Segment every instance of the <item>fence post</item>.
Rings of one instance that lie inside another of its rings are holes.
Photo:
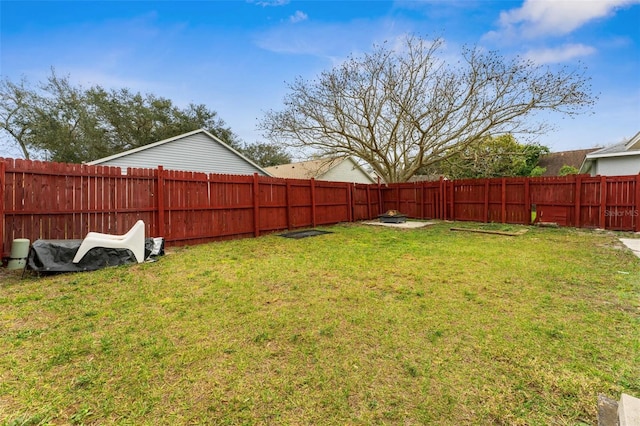
[[[378,184],[377,182],[378,188],[378,214],[383,214],[383,203],[381,185],[381,179],[378,175]]]
[[[420,219],[425,219],[425,201],[426,197],[425,193],[426,191],[424,183],[424,181],[418,183],[420,188]]]
[[[501,185],[501,223],[506,223],[506,178],[502,178]]]
[[[451,220],[455,220],[457,219],[455,213],[455,188],[454,181],[446,181],[448,182],[449,190],[449,194],[450,214]]]
[[[5,174],[6,168],[6,164],[3,159],[0,158],[0,258],[4,257],[5,253],[4,248],[4,231],[5,225],[4,200]]]
[[[489,179],[485,178],[485,182],[484,189],[485,187],[484,202],[484,222],[487,223],[489,222],[489,190],[490,188],[489,183]]]
[[[575,177],[575,187],[574,206],[575,210],[574,211],[574,227],[580,228],[581,206],[581,196],[582,178],[580,174]]]
[[[260,235],[260,231],[259,208],[259,181],[258,174],[254,172],[253,177],[253,202],[254,224],[254,236],[257,237]]]
[[[606,223],[606,209],[607,205],[606,194],[607,194],[606,187],[606,176],[601,176],[600,181],[600,217],[599,226],[601,229],[605,229]]]
[[[164,238],[166,238],[165,231],[165,179],[163,166],[159,165],[157,169],[157,187],[156,191],[157,199],[156,197],[157,209],[157,230],[158,234]]]
[[[531,210],[530,189],[530,185],[531,177],[525,177],[524,186],[524,204],[525,216],[525,220],[524,224],[528,225],[532,225],[531,216]]]
[[[448,188],[446,184],[447,183],[441,176],[440,181],[441,211],[441,219],[446,221],[447,217],[447,192]]]
[[[354,213],[353,215],[354,208],[354,205],[353,200],[356,198],[352,196],[353,188],[355,188],[355,184],[350,183],[346,183],[347,197],[347,209],[348,221],[349,223],[353,222]]]
[[[289,179],[286,179],[286,211],[287,229],[290,230],[292,229],[291,220],[291,196],[290,194],[291,188]]]
[[[635,196],[634,209],[632,213],[635,220],[635,225],[634,232],[640,232],[640,173],[636,175],[635,182]],[[1,211],[1,205],[0,207],[0,213]],[[1,204],[1,199],[0,202]]]
[[[311,215],[312,227],[316,227],[316,216],[315,195],[315,179],[311,177],[310,181],[310,185],[311,205]]]
[[[366,191],[367,209],[367,220],[371,219],[372,215],[371,210],[371,204],[370,187],[368,184],[366,187]]]
[[[445,197],[446,199],[445,193],[444,182],[442,177],[440,177],[439,194],[439,215],[440,215],[439,219],[445,220]]]

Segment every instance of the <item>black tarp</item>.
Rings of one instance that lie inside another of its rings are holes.
[[[304,230],[296,231],[280,234],[279,236],[287,238],[299,239],[309,237],[327,234],[334,233],[330,231],[325,231],[312,229],[310,230]]]
[[[29,252],[26,268],[39,273],[56,273],[69,272],[92,271],[111,266],[123,265],[137,262],[133,253],[127,249],[120,249],[96,247],[92,249],[75,265],[72,261],[83,240],[36,240],[32,245]],[[145,259],[164,254],[164,240],[160,238],[145,238]]]

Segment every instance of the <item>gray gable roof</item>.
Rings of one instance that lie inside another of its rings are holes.
[[[265,168],[264,169],[276,177],[294,179],[311,179],[352,182],[373,183],[377,181],[356,161],[351,156],[346,157],[336,157],[324,158],[294,163],[278,165]]]
[[[95,165],[120,166],[123,170],[129,167],[136,168],[154,168],[161,166],[168,170],[177,170],[210,173],[229,174],[251,174],[258,173],[259,175],[270,176],[268,172],[204,129],[200,129],[117,154],[89,162],[86,164]]]
[[[587,158],[596,158],[605,156],[622,155],[637,155],[640,150],[640,131],[635,136],[628,141],[623,142],[615,145],[603,148],[597,151],[591,153],[587,155]]]

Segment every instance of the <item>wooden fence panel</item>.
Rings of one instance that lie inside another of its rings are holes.
[[[391,210],[399,210],[400,202],[400,192],[399,188],[401,184],[386,184],[378,186],[378,188],[381,206],[381,213]]]
[[[576,196],[575,185],[575,176],[563,178],[533,178],[530,183],[531,203],[536,205],[537,217],[537,222],[555,223],[561,226],[572,226],[574,221],[574,210]]]
[[[606,219],[605,228],[608,229],[622,231],[634,231],[637,219],[636,198],[636,180],[635,176],[625,176],[623,177],[612,177],[607,179],[606,190],[606,197],[607,203],[605,207],[605,215]]]
[[[3,159],[4,169],[3,201],[4,229],[2,249],[4,255],[11,241],[16,238],[28,238],[32,241],[39,238],[50,239],[81,239],[90,230],[104,230],[107,226],[91,226],[90,218],[92,211],[108,215],[114,213],[111,209],[105,209],[103,205],[91,205],[89,181],[91,175],[98,173],[115,175],[115,170],[120,173],[119,169],[105,168],[96,170],[83,165],[54,163],[22,160],[9,160]]]
[[[28,231],[24,225],[26,221],[24,215],[19,215],[23,209],[24,189],[24,173],[21,172],[20,166],[24,167],[18,159],[13,162],[9,163],[5,171],[6,182],[5,193],[5,241],[11,241],[17,238],[26,238],[26,236],[35,235],[26,231]],[[7,253],[7,246],[4,253]]]
[[[486,179],[485,186],[484,200],[485,206],[485,211],[486,219],[483,221],[490,222],[502,222],[502,209],[503,185],[501,179]]]
[[[353,216],[354,220],[368,220],[371,214],[370,201],[370,191],[368,185],[358,184],[354,184],[352,187],[352,202]]]
[[[420,208],[422,195],[422,186],[416,183],[409,183],[405,184],[398,184],[397,201],[396,210],[411,217],[415,217],[417,218],[422,216]]]
[[[486,185],[484,180],[462,180],[453,182],[453,210],[452,212],[454,220],[484,222],[486,218],[485,208],[485,197]]]
[[[316,225],[321,225],[332,224],[342,222],[350,222],[350,214],[351,206],[349,202],[350,198],[350,187],[349,183],[320,181],[315,181],[315,197]]]
[[[426,181],[416,183],[416,189],[415,193],[416,199],[416,218],[423,219],[433,219],[440,218],[440,200],[441,196],[440,189],[440,182],[432,182]]]
[[[376,185],[370,186],[369,197],[370,195],[371,211],[372,212],[371,219],[375,219],[378,215],[384,213],[382,196],[382,192],[380,190],[380,185],[378,184]]]
[[[352,219],[355,221],[370,220],[377,217],[380,212],[380,206],[378,196],[378,190],[377,185],[361,184],[353,184],[352,189],[352,202],[353,208]]]
[[[6,166],[6,162],[0,157],[0,258],[2,258],[4,252],[5,230],[5,198],[6,172],[5,174]]]
[[[529,224],[530,220],[529,200],[525,199],[525,178],[504,179],[505,190],[504,191],[505,197],[504,202],[505,218],[504,222],[515,224]]]
[[[311,181],[294,179],[290,180],[286,180],[289,182],[289,229],[299,228],[311,226],[312,222],[312,210],[311,206],[312,202],[311,189]]]
[[[259,199],[260,232],[272,232],[278,230],[289,229],[287,209],[287,202],[288,198],[286,181],[274,178],[264,177],[259,179],[260,183]]]
[[[260,233],[260,227],[261,223],[256,217],[256,201],[260,199],[260,188],[259,181],[256,189],[253,176],[227,175],[223,175],[215,174],[215,180],[219,182],[218,191],[222,198],[218,202],[223,201],[218,206],[223,208],[214,210],[217,227],[220,231],[216,239],[222,239],[253,236]],[[258,229],[255,228],[257,223]]]
[[[579,208],[579,220],[576,226],[588,228],[596,228],[599,226],[600,216],[600,178],[583,176],[580,179],[579,193],[580,197]]]

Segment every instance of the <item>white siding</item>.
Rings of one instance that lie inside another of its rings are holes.
[[[118,166],[124,170],[128,167],[139,168],[156,168],[161,165],[168,170],[176,170],[211,173],[251,175],[255,173],[266,175],[262,171],[232,151],[203,133],[198,133],[189,136],[125,155],[100,163],[101,165]]]
[[[634,175],[640,173],[640,155],[633,155],[629,156],[626,156],[598,158],[595,162],[591,172],[592,176],[598,175],[607,176],[615,176]]]
[[[342,182],[363,183],[370,184],[368,183],[373,183],[373,179],[369,177],[358,167],[351,160],[347,159],[331,169],[319,178],[319,180]]]

